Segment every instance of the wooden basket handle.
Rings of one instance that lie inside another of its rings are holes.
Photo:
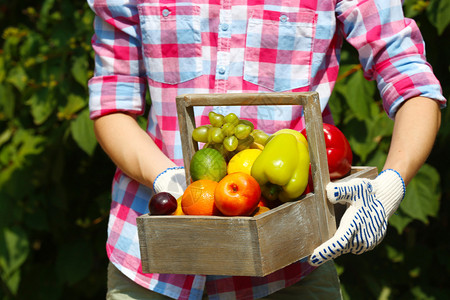
[[[333,205],[327,200],[326,193],[326,185],[330,182],[325,143],[323,131],[323,124],[320,106],[319,96],[317,92],[301,92],[297,93],[242,93],[220,94],[187,94],[178,96],[176,99],[179,127],[180,132],[187,186],[190,184],[190,162],[194,153],[198,150],[198,143],[192,139],[192,133],[196,126],[195,123],[194,106],[245,106],[268,105],[299,105],[303,106],[305,121],[305,125],[308,138],[309,151],[311,163],[311,171],[313,178],[315,196],[323,207],[318,209],[319,218],[324,218],[327,220],[319,220],[319,224],[323,227],[327,225],[328,228],[321,228],[321,232],[322,240],[327,240],[336,229],[334,210]]]

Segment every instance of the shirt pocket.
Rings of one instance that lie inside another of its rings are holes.
[[[175,84],[185,82],[193,79],[202,75],[202,47],[200,23],[200,7],[192,5],[179,5],[149,6],[144,3],[138,6],[142,37],[143,57],[145,64],[148,77],[155,81],[170,84]]]
[[[309,86],[310,82],[313,47],[317,16],[315,12],[311,10],[303,10],[293,13],[289,12],[285,13],[281,12],[262,10],[254,10],[248,22],[246,45],[244,63],[244,80],[277,92],[286,91],[302,87]]]

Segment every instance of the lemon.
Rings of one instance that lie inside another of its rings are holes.
[[[230,174],[236,172],[243,172],[248,174],[251,175],[251,169],[254,162],[259,155],[262,151],[263,150],[257,149],[246,149],[239,152],[231,158],[228,164],[227,169],[227,173]]]

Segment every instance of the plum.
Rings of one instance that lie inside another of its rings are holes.
[[[169,215],[173,213],[177,208],[177,201],[175,197],[169,193],[167,192],[161,192],[153,195],[149,203],[149,210],[151,215]]]

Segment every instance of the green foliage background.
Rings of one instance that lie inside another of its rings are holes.
[[[104,299],[107,261],[105,251],[106,225],[110,200],[110,181],[115,168],[96,143],[88,113],[87,80],[92,76],[93,54],[90,45],[93,15],[84,1],[45,0],[38,3],[29,0],[17,1],[0,0],[0,299]],[[441,129],[434,149],[427,163],[408,187],[407,195],[398,213],[391,219],[388,234],[383,243],[373,251],[360,256],[347,255],[336,260],[344,293],[345,299],[450,299],[450,264],[449,211],[450,176],[448,155],[450,142],[450,110],[444,109]],[[345,46],[342,56],[342,65],[339,79],[330,104],[338,125],[349,139],[355,155],[355,164],[383,166],[392,130],[392,121],[383,113],[375,83],[364,80],[354,49]],[[443,86],[445,97],[449,97],[450,0],[405,0],[405,14],[416,20],[426,41],[427,57]]]

